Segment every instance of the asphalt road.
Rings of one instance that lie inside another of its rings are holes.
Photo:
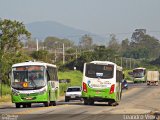
[[[122,99],[119,105],[114,107],[115,106],[108,106],[107,103],[101,103],[95,102],[95,105],[90,106],[88,105],[83,105],[83,101],[78,101],[64,102],[64,100],[59,101],[57,105],[57,106],[44,107],[43,104],[34,104],[33,103],[32,108],[15,108],[14,104],[10,103],[8,103],[0,105],[0,112],[1,116],[0,119],[6,120],[7,118],[11,118],[7,120],[9,120],[13,119],[18,120],[91,120],[89,119],[96,120],[106,120],[104,119],[110,120],[114,119],[115,120],[125,120],[130,119],[133,117],[141,119],[155,119],[155,113],[159,114],[160,110],[160,86],[148,86],[144,83],[134,84],[130,83],[129,85],[129,89],[127,90],[123,90],[122,97]],[[156,118],[160,119],[160,116]]]

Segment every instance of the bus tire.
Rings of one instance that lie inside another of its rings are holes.
[[[49,106],[49,102],[45,102],[43,103],[45,107],[48,107]]]
[[[20,104],[19,103],[15,103],[16,108],[20,108]]]
[[[30,108],[31,108],[31,103],[27,103],[26,106]]]
[[[116,102],[112,102],[114,103],[109,103],[110,106],[117,106],[119,104]]]
[[[23,104],[23,108],[26,108],[27,106],[27,104]]]
[[[49,106],[52,106],[53,105],[53,101],[50,101]]]
[[[65,102],[69,102],[69,99],[65,98]]]
[[[52,106],[56,106],[56,101],[51,101],[50,104]]]
[[[108,100],[108,105],[111,106],[117,106],[119,104],[114,100],[110,100],[109,102]]]
[[[89,105],[94,105],[94,100],[93,99],[89,99],[88,102]]]
[[[88,105],[88,101],[85,97],[84,100],[84,105]]]

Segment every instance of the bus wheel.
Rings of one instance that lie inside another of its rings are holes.
[[[45,102],[43,103],[45,107],[48,107],[49,106],[49,102]]]
[[[89,99],[88,104],[90,105],[94,105],[94,100],[93,99]]]
[[[31,108],[31,103],[27,103],[26,107],[27,105],[27,107]]]
[[[23,104],[23,108],[26,108],[27,106],[27,104]]]
[[[49,106],[52,106],[53,105],[53,101],[50,101]]]
[[[50,101],[50,104],[48,105],[52,106],[56,106],[56,101]]]
[[[113,104],[112,102],[112,106],[116,106],[120,104],[118,102],[114,102]]]
[[[88,105],[88,100],[84,98],[84,105]]]
[[[53,106],[56,106],[56,101],[53,101]]]
[[[111,99],[108,103],[109,106],[117,106],[118,104],[116,101],[112,100]]]
[[[15,103],[16,108],[20,108],[20,104],[19,103]]]
[[[69,102],[69,99],[65,99],[65,102]]]

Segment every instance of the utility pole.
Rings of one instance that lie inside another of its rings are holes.
[[[55,49],[55,63],[57,58],[56,51],[56,47]]]
[[[39,49],[38,46],[39,48],[38,43],[38,39],[36,39],[37,47],[37,52]]]
[[[78,57],[77,56],[77,48],[76,51],[76,61]]]
[[[0,63],[0,86],[1,84],[0,95],[2,99],[2,63]]]
[[[127,67],[127,57],[126,59],[126,69]]]
[[[123,60],[122,62],[123,58],[121,56],[121,67],[123,67]]]
[[[132,66],[131,67],[131,62],[132,58],[130,58],[130,70]]]
[[[0,87],[1,85],[0,93],[1,99],[2,97],[2,66],[3,68],[2,64],[2,60],[0,58]],[[0,30],[0,39],[1,41],[1,37],[3,34],[2,30]],[[2,51],[2,44],[0,44],[0,48]],[[2,56],[1,51],[0,52],[0,57],[1,55]],[[1,17],[0,19],[1,21]],[[1,58],[2,58],[2,57],[1,57]]]
[[[115,58],[115,64],[116,62],[116,56]]]
[[[64,46],[64,42],[63,44],[63,65],[65,62],[65,55]]]
[[[133,64],[133,68],[135,68],[135,58],[133,61],[134,63]]]

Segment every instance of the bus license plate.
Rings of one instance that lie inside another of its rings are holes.
[[[32,98],[31,97],[27,97],[26,100],[32,100]]]
[[[96,91],[96,94],[100,94],[100,92],[98,91]]]
[[[75,96],[71,96],[71,98],[75,98]]]

